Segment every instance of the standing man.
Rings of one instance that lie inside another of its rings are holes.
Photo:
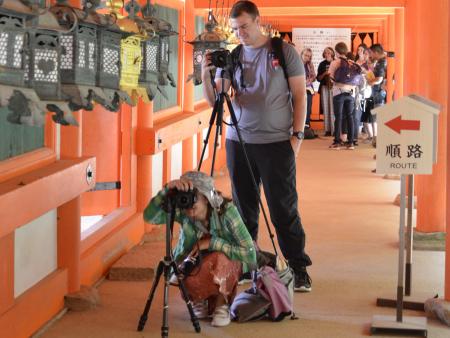
[[[282,69],[272,52],[271,39],[261,33],[259,10],[252,1],[237,1],[230,11],[230,21],[231,27],[242,44],[239,57],[241,65],[225,72],[217,69],[215,81],[218,93],[222,90],[222,82],[227,92],[231,84],[236,92],[233,101],[233,109],[239,122],[238,126],[245,144],[254,176],[259,186],[262,182],[272,222],[275,227],[281,251],[295,272],[295,291],[311,292],[311,280],[305,268],[312,263],[305,251],[305,234],[298,211],[298,198],[296,188],[296,160],[304,135],[306,111],[306,92],[304,67],[295,49],[284,42],[282,47],[287,69],[287,80]],[[259,208],[258,194],[255,190],[238,138],[235,126],[227,128],[226,142],[227,164],[232,185],[233,199],[253,239],[257,240],[258,230]],[[205,56],[202,67],[203,92],[211,107],[215,100],[215,93],[210,80],[210,72],[213,68],[210,55]],[[292,94],[293,110],[290,101],[289,88]],[[220,79],[223,73],[226,80]]]
[[[386,79],[386,72],[387,66],[386,57],[384,49],[381,44],[375,44],[370,47],[370,57],[373,63],[374,63],[373,76],[368,79],[368,85],[372,86],[372,93],[371,97],[372,101],[372,105],[371,109],[373,109],[383,105],[386,103],[386,98],[387,94],[385,89]],[[371,113],[371,118],[373,126],[373,137],[372,144],[376,147],[377,128],[376,115]]]

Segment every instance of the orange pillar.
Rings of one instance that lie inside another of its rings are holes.
[[[450,234],[450,184],[449,186],[450,178],[450,165],[448,161],[450,158],[448,151],[447,153],[447,169],[446,176],[447,180],[446,191],[446,228],[447,232],[446,241],[445,273],[445,299],[450,302],[450,236],[447,234]],[[450,94],[448,94],[450,85],[450,69],[447,69],[447,86],[446,90],[447,94],[447,113],[450,106]],[[447,151],[450,150],[450,139],[449,135],[450,125],[449,126],[450,120],[448,117],[447,120]],[[450,56],[450,35],[448,32],[448,26],[447,28],[447,57]],[[450,17],[447,10],[447,11],[443,13],[447,13],[447,22],[450,27]]]
[[[382,32],[381,41],[378,43],[380,43],[385,47],[387,46],[389,37],[388,30],[388,20],[387,18],[383,20]]]
[[[417,13],[421,13],[419,21],[416,17],[408,17],[406,30],[413,25],[418,25],[418,35],[414,37],[418,42],[417,48],[406,51],[406,55],[415,55],[417,59],[421,60],[418,69],[417,84],[417,92],[422,95],[440,104],[442,108],[439,116],[437,164],[433,167],[433,175],[417,175],[417,223],[416,230],[423,232],[444,232],[446,228],[445,208],[446,204],[446,175],[447,153],[446,149],[447,119],[448,73],[448,64],[444,62],[422,62],[428,58],[429,50],[439,50],[441,60],[448,60],[447,36],[448,32],[448,1],[443,0],[435,1],[431,7],[426,3],[417,0],[411,3],[417,6]],[[442,27],[437,31],[435,27]]]
[[[57,208],[57,218],[58,216],[57,226],[58,268],[67,268],[68,272],[68,293],[79,291],[80,287],[80,252],[81,230],[81,199],[80,196]],[[68,158],[76,158],[82,156],[82,124],[83,111],[74,112],[75,117],[78,121],[80,127],[69,126],[61,127],[61,140],[60,155],[61,159]]]
[[[195,37],[195,15],[194,0],[185,0],[184,21],[184,27],[186,27],[186,41],[192,41]],[[193,140],[191,136],[190,138],[183,140],[182,147],[183,151],[182,158],[182,172],[188,171],[193,169]],[[194,86],[193,81],[190,81],[185,83],[183,87],[182,107],[183,111],[194,112]],[[183,78],[187,79],[189,74],[193,74],[193,49],[191,44],[184,43],[184,67]]]
[[[387,77],[386,75],[387,80],[386,84],[387,96],[387,103],[390,103],[392,100],[394,89],[393,78],[397,79],[397,76],[395,66],[395,60],[391,58],[387,58]],[[388,31],[388,38],[387,43],[383,46],[386,51],[394,51],[395,49],[395,18],[393,15],[389,15],[387,23]]]
[[[14,232],[12,232],[5,236],[0,238],[0,305],[0,315],[7,311],[11,307],[14,305]]]
[[[169,147],[169,148],[163,151],[163,186],[171,180],[171,169],[172,165],[171,160],[171,147]]]
[[[57,211],[57,239],[58,261],[58,268],[67,268],[68,272],[68,291],[69,293],[78,291],[80,287],[80,242],[81,238],[80,227],[81,199],[78,197],[60,206]]]
[[[395,100],[403,96],[404,88],[404,56],[405,40],[404,17],[404,8],[400,8],[395,10]]]
[[[144,210],[152,195],[152,155],[139,155],[137,161],[137,208],[138,212],[142,212]],[[138,129],[153,128],[153,103],[146,104],[141,100],[139,100],[138,107]]]

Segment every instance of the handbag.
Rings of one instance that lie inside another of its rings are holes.
[[[265,317],[272,303],[260,293],[256,288],[252,287],[236,296],[230,308],[231,317],[235,320],[239,322],[244,322],[261,319],[261,318]]]

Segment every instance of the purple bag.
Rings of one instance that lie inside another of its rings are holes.
[[[287,316],[293,315],[293,305],[292,300],[285,285],[279,277],[277,272],[271,266],[264,266],[259,269],[256,285],[261,295],[271,302],[268,313],[270,318],[274,321],[281,321]]]
[[[339,67],[335,70],[334,78],[335,82],[345,84],[356,86],[358,86],[363,82],[362,70],[360,66],[354,62],[348,60],[344,58],[340,58],[341,62]]]

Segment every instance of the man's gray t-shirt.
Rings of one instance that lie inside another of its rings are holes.
[[[287,81],[284,75],[282,67],[274,62],[271,53],[271,41],[269,38],[267,43],[259,48],[252,48],[243,46],[240,55],[244,76],[245,89],[241,87],[241,67],[236,67],[233,81],[236,92],[232,101],[238,124],[243,140],[247,143],[260,144],[284,141],[289,139],[292,126],[293,114],[289,98],[289,91]],[[283,51],[287,67],[288,77],[304,75],[304,67],[296,50],[290,45],[283,41]],[[227,139],[238,141],[235,127],[228,126],[227,131]],[[220,78],[221,71],[219,68],[216,73],[216,79]]]

